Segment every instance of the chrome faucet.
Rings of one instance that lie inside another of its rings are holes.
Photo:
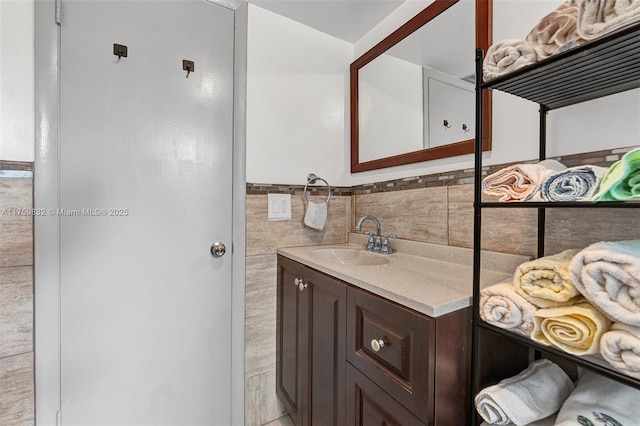
[[[366,247],[367,252],[368,251],[385,254],[389,254],[393,253],[389,240],[397,237],[394,235],[381,236],[381,226],[379,220],[375,217],[371,215],[366,215],[361,217],[355,227],[355,231],[361,231],[363,222],[366,220],[371,220],[376,226],[376,233],[375,235],[369,232],[365,231],[364,234],[369,236]]]

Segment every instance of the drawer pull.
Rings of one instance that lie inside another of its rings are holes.
[[[386,345],[383,339],[372,339],[371,343],[370,344],[373,351],[377,352]]]

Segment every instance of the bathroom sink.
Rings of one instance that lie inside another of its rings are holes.
[[[336,263],[346,265],[382,265],[391,262],[391,259],[386,255],[368,252],[363,249],[347,248],[319,248],[311,251],[310,253],[312,257],[318,260]]]

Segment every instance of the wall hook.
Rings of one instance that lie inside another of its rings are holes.
[[[470,131],[470,130],[466,124],[464,122],[462,125],[462,130],[466,133]]]
[[[186,78],[188,78],[190,73],[194,72],[195,70],[195,65],[193,61],[188,60],[184,60],[182,61],[183,65],[183,70],[187,71]]]
[[[443,126],[447,128],[450,128],[451,126],[448,121],[449,120],[443,120]]]
[[[120,62],[121,58],[124,57],[128,57],[128,50],[127,46],[113,43],[113,54],[117,56],[119,58],[115,61],[116,63]]]

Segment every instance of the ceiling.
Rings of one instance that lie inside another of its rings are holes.
[[[403,0],[249,0],[250,3],[291,19],[348,42],[353,43],[357,41],[405,1]]]

